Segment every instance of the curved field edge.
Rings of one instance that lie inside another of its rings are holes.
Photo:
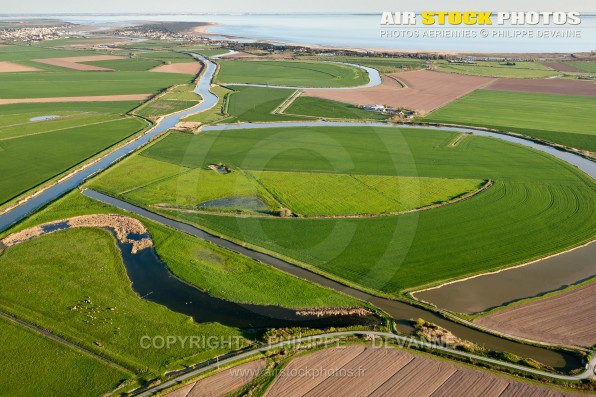
[[[540,152],[519,146],[499,141],[495,139],[490,139],[478,137],[471,137],[462,142],[458,147],[463,147],[466,153],[470,153],[470,145],[478,146],[478,142],[484,142],[484,154],[493,149],[486,146],[494,146],[499,149],[497,156],[511,157],[512,153],[507,153],[508,148],[516,148],[513,151],[516,156],[526,157],[532,160],[530,163],[534,162],[541,163],[540,168],[552,169],[550,170],[556,173],[549,177],[550,182],[546,184],[541,184],[536,182],[536,178],[541,174],[536,169],[532,170],[528,169],[530,176],[525,176],[523,170],[518,172],[513,168],[511,169],[517,172],[516,178],[524,181],[523,184],[508,182],[506,185],[501,182],[499,177],[495,177],[495,186],[487,191],[486,194],[480,195],[463,203],[459,203],[449,207],[460,206],[469,206],[473,203],[475,208],[487,204],[486,199],[501,199],[505,196],[506,191],[516,192],[517,198],[515,203],[509,203],[514,206],[521,206],[525,196],[533,199],[539,212],[549,210],[548,202],[553,198],[556,205],[565,195],[568,198],[573,197],[577,194],[591,196],[594,192],[593,182],[582,173],[573,167]],[[583,237],[572,236],[564,242],[561,241],[555,246],[544,247],[544,243],[540,244],[538,249],[532,247],[531,252],[525,255],[516,252],[517,259],[511,260],[501,260],[497,263],[491,266],[482,266],[476,269],[468,269],[468,271],[459,271],[460,274],[456,275],[437,277],[433,283],[437,283],[460,278],[474,274],[480,274],[486,272],[486,270],[495,270],[501,268],[506,268],[516,264],[523,263],[532,259],[537,259],[551,253],[559,252],[569,248],[583,243],[592,239],[594,234],[591,229],[581,226],[578,228],[584,230],[573,230],[573,236],[579,232]],[[244,239],[238,234],[238,226],[235,226],[231,223],[240,222],[245,222],[245,220],[226,217],[221,217],[217,220],[207,216],[193,217],[194,216],[183,215],[184,220],[197,224],[212,231],[217,231],[217,234],[226,236],[236,240],[243,240],[254,246],[260,246],[270,252],[276,252],[276,255],[282,255],[285,257],[293,257],[293,262],[306,263],[313,263],[313,260],[305,260],[305,257],[296,256],[292,255],[292,251],[276,248],[275,245],[267,245],[259,244],[254,238]],[[268,223],[279,222],[291,223],[297,226],[309,223],[307,221],[291,219],[293,220],[272,220]],[[309,241],[313,238],[308,236],[295,227],[291,230],[300,232],[300,238],[304,237],[305,240]],[[400,289],[405,290],[430,283],[416,282],[412,285]],[[569,210],[580,202],[590,202],[588,197],[588,201],[582,201],[576,202],[574,199],[569,202]],[[335,273],[329,271],[329,266],[318,269],[327,275]],[[556,182],[556,179],[564,176],[569,180],[563,184]],[[349,277],[342,277],[342,274],[334,274],[334,277],[339,277],[342,281],[349,280]],[[535,188],[528,191],[524,184],[535,184]],[[547,187],[554,182],[561,185],[556,189]],[[528,214],[518,213],[523,219],[530,219]],[[493,230],[491,235],[498,236],[502,233],[497,230]],[[181,214],[176,214],[168,213],[168,215],[181,218]],[[439,213],[442,209],[436,209],[428,213]],[[367,228],[369,230],[376,231],[375,225]],[[491,157],[491,161],[499,162],[493,155]],[[487,247],[490,251],[494,251],[495,247]],[[429,132],[425,132],[425,135],[434,135]],[[582,225],[587,226],[585,218]],[[583,210],[592,210],[583,206]],[[489,257],[494,263],[495,257]],[[552,197],[544,202],[543,200],[548,197]],[[556,198],[552,195],[558,196],[563,195],[563,196]],[[241,132],[246,135],[248,131]],[[570,184],[571,180],[577,181]],[[486,214],[486,209],[481,213]],[[314,261],[314,267],[318,263]],[[310,232],[316,230],[311,228]],[[445,139],[445,141],[450,141],[450,139]],[[496,167],[496,163],[491,166]],[[542,194],[543,199],[539,199]],[[560,236],[556,236],[560,241]],[[284,236],[287,232],[283,231]],[[575,186],[578,181],[579,185]],[[577,219],[577,215],[573,216]]]

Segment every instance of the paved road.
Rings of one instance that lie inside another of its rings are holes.
[[[255,355],[286,346],[340,337],[357,335],[392,339],[403,345],[415,345],[441,351],[460,356],[474,359],[483,362],[549,378],[561,380],[574,381],[590,378],[594,376],[594,370],[596,363],[596,356],[592,358],[585,371],[580,374],[571,376],[555,374],[489,358],[433,344],[409,337],[401,336],[386,332],[366,331],[351,331],[349,332],[336,332],[295,339],[281,342],[243,352],[228,358],[202,366],[199,368],[185,373],[159,385],[141,392],[136,396],[141,397],[148,397],[175,385],[180,382],[194,377],[205,372],[251,357]]]
[[[0,312],[0,316],[10,321],[18,324],[34,332],[42,335],[59,343],[77,351],[84,354],[92,357],[117,368],[128,373],[132,372],[131,371],[120,365],[104,357],[98,355],[90,351],[70,342],[43,329],[12,316],[12,315],[2,312]]]

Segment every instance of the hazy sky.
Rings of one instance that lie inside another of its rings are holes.
[[[190,12],[194,13],[235,12],[344,12],[375,13],[383,11],[461,10],[470,9],[498,11],[523,10],[546,11],[596,11],[596,2],[592,0],[568,0],[564,2],[557,0],[494,0],[490,2],[485,1],[437,0],[289,0],[148,0],[0,0],[3,4],[0,8],[0,14],[17,13],[125,13],[136,12],[145,13]]]

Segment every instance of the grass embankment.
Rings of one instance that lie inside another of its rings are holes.
[[[525,93],[479,90],[459,99],[432,113],[422,120],[430,122],[450,123],[485,127],[520,133],[532,137],[592,152],[596,152],[596,132],[593,127],[596,123],[596,98],[565,95]]]
[[[3,367],[0,377],[2,384],[2,394],[7,396],[20,397],[49,395],[74,396],[97,396],[115,389],[121,380],[125,379],[131,375],[109,365],[25,328],[4,318],[0,318],[0,338],[3,342],[0,346],[0,353],[3,359]]]
[[[196,105],[201,101],[201,97],[194,92],[195,86],[194,84],[184,84],[172,88],[165,93],[147,102],[142,106],[134,111],[135,114],[150,118],[155,118],[184,110]]]
[[[146,128],[146,121],[121,115],[137,104],[129,102],[118,103],[86,104],[25,104],[0,106],[0,147],[2,151],[0,158],[0,184],[2,188],[0,192],[0,205],[10,200],[62,173],[124,139]],[[38,121],[30,121],[31,118],[49,115],[61,117],[52,120]]]
[[[217,76],[217,82],[224,84],[242,83],[275,85],[297,87],[345,87],[365,85],[369,80],[367,73],[362,69],[352,66],[321,62],[285,61],[252,61],[230,60],[220,60],[219,63],[221,68]]]
[[[495,77],[518,78],[544,78],[561,74],[561,73],[550,68],[538,62],[516,62],[512,65],[507,65],[506,62],[498,62],[480,61],[475,64],[466,64],[450,63],[446,61],[439,61],[434,63],[436,70],[441,71],[462,74]]]
[[[178,166],[199,168],[211,163],[240,164],[243,170],[344,173],[359,175],[413,176],[434,178],[489,179],[496,181],[490,189],[465,201],[422,212],[377,218],[351,219],[253,219],[230,216],[168,212],[172,216],[196,223],[215,231],[314,266],[327,273],[384,293],[396,294],[405,289],[492,270],[531,260],[578,245],[594,238],[594,207],[577,203],[592,203],[595,197],[594,182],[578,170],[551,157],[524,147],[489,138],[469,136],[454,147],[449,144],[457,137],[456,133],[428,130],[401,130],[393,128],[344,128],[319,127],[232,131],[206,131],[197,136],[182,134],[170,135],[144,151],[142,155]]]

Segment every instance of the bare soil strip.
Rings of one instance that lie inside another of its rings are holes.
[[[596,336],[593,325],[593,320],[596,316],[596,281],[587,285],[553,296],[504,309],[476,319],[473,323],[494,330],[515,336],[538,341],[557,344],[586,346],[590,347],[596,344]]]
[[[510,378],[500,377],[484,371],[470,369],[461,365],[409,353],[403,350],[357,346],[324,349],[296,359],[286,366],[285,371],[273,382],[266,395],[270,397],[327,396],[418,396],[422,397],[463,396],[503,397],[514,396],[563,396],[572,395],[554,390],[516,381]],[[356,354],[355,358],[341,366],[337,365],[336,359]],[[315,373],[325,375],[316,377],[310,376]]]
[[[486,89],[492,90],[507,91],[535,93],[556,94],[566,95],[585,96],[596,97],[596,83],[589,81],[558,79],[523,79],[501,78],[488,85]]]
[[[36,62],[82,71],[113,71],[113,69],[106,68],[93,65],[88,65],[81,63],[84,62],[103,61],[108,60],[125,59],[125,57],[108,55],[98,55],[94,56],[69,57],[63,58],[55,58],[37,59],[33,60]]]
[[[261,372],[265,369],[265,360],[253,361],[225,370],[203,379],[185,386],[173,392],[166,395],[166,397],[192,397],[223,396],[232,393],[251,381]]]
[[[68,228],[86,227],[107,228],[112,229],[115,233],[118,240],[123,243],[129,243],[133,245],[132,252],[133,254],[140,250],[152,246],[152,240],[149,238],[133,239],[129,238],[129,234],[142,235],[147,235],[148,232],[144,225],[137,219],[125,216],[113,214],[94,214],[92,215],[84,215],[46,223],[36,226],[11,234],[0,241],[3,246],[8,247],[28,241],[40,236]]]
[[[585,72],[581,70],[570,65],[559,62],[542,62],[542,64],[548,67],[557,71],[566,72]]]
[[[123,101],[142,101],[147,100],[153,97],[153,94],[126,94],[122,95],[92,96],[68,97],[60,97],[38,98],[3,99],[0,99],[0,105],[9,104],[34,103],[48,103],[71,102],[100,102]]]
[[[384,76],[382,84],[376,87],[347,90],[334,90],[306,89],[302,95],[313,96],[357,105],[373,105],[378,104],[389,105],[396,108],[403,107],[423,113],[427,113],[477,89],[483,88],[497,79],[477,76],[468,76],[424,70],[416,70]],[[402,87],[401,81],[406,87]]]
[[[4,61],[3,61],[1,62],[0,63],[0,73],[19,72],[23,72],[42,71],[39,69],[34,67],[22,65],[16,63]]]
[[[173,73],[198,75],[201,69],[201,64],[197,62],[190,62],[186,63],[177,63],[158,66],[148,71],[152,72]]]

